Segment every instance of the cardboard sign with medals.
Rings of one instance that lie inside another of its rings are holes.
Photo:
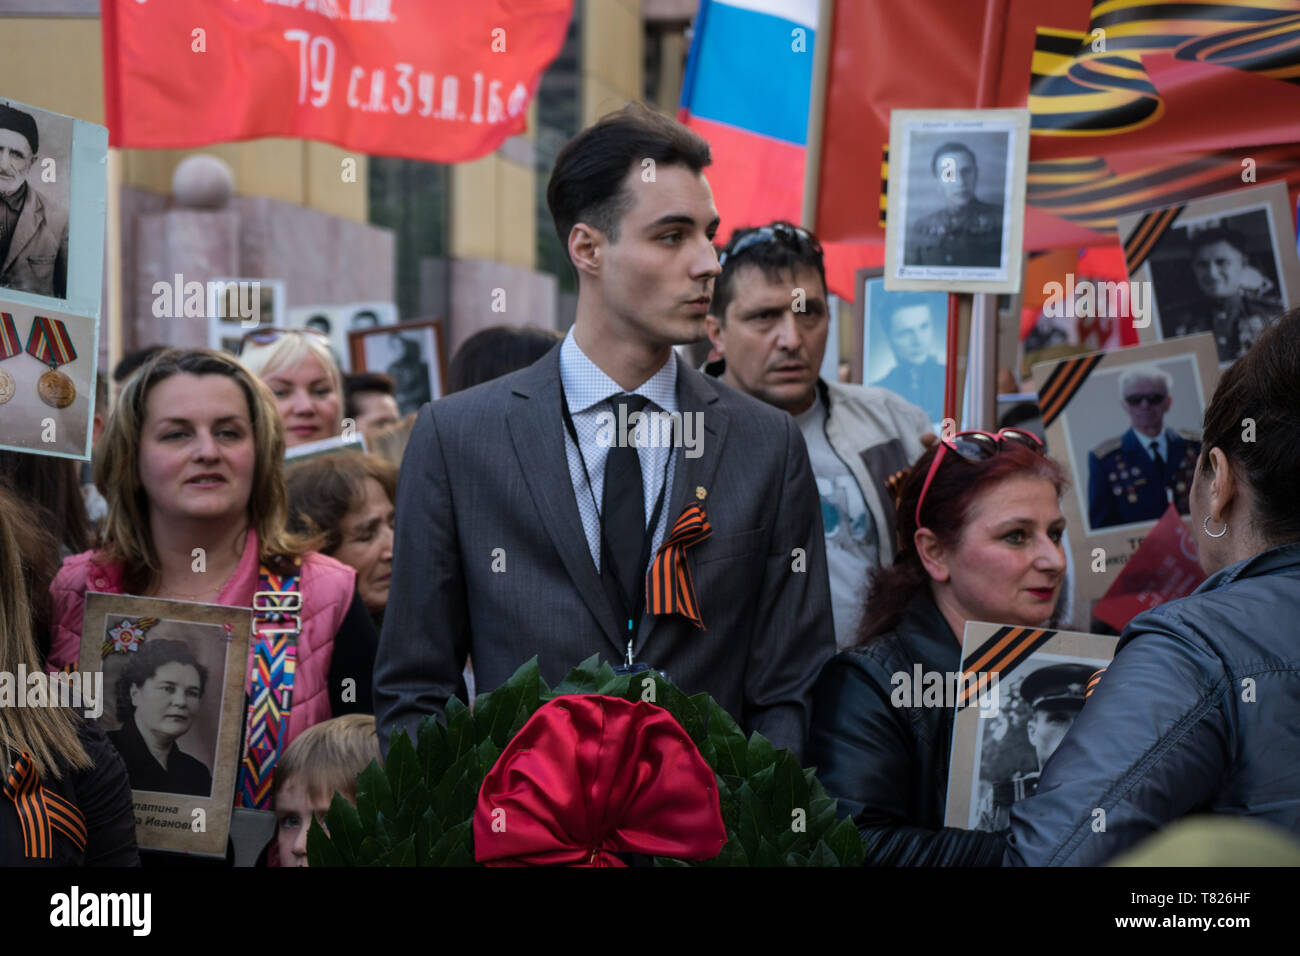
[[[0,137],[9,157],[0,172],[0,449],[89,460],[98,354],[107,182],[107,129],[0,96]]]
[[[1075,356],[1035,365],[1032,371],[1051,455],[1069,469],[1072,483],[1060,502],[1068,523],[1068,539],[1074,564],[1075,599],[1101,599],[1145,537],[1172,504],[1189,528],[1190,491],[1201,446],[1201,425],[1205,407],[1218,383],[1219,369],[1213,336],[1202,334],[1171,341]]]

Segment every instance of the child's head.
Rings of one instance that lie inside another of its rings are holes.
[[[355,802],[357,775],[374,760],[381,759],[374,716],[362,714],[351,714],[321,722],[307,729],[288,746],[276,765],[274,802],[277,821],[277,836],[280,864],[284,866],[306,866],[307,831],[314,815],[324,827],[324,816],[336,791],[351,802]]]

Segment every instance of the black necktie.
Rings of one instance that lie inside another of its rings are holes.
[[[1166,486],[1168,482],[1165,465],[1165,461],[1161,455],[1159,449],[1159,443],[1156,439],[1150,442],[1150,448],[1162,487]]]
[[[631,429],[625,434],[620,431],[632,413],[642,411],[649,400],[641,395],[619,395],[611,399],[616,420],[615,439],[606,459],[602,499],[603,538],[601,567],[603,576],[607,570],[616,580],[625,598],[629,613],[636,617],[638,609],[634,607],[644,572],[643,555],[646,531],[645,504],[641,464]]]

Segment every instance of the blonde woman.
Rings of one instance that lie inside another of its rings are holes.
[[[99,726],[70,708],[51,706],[0,706],[0,771],[5,774],[0,795],[0,866],[38,865],[73,866],[83,865],[130,866],[139,865],[131,791],[125,766]],[[34,584],[28,565],[36,552],[53,543],[28,521],[22,501],[0,485],[0,672],[10,675],[40,673],[29,594]]]
[[[328,339],[315,329],[257,329],[245,335],[241,341],[240,360],[246,368],[268,385],[274,397],[276,407],[284,423],[286,448],[340,435],[344,394],[342,374],[330,350]]]
[[[230,354],[207,350],[167,350],[154,357],[128,380],[95,449],[94,481],[108,503],[101,549],[68,557],[51,587],[54,609],[50,666],[58,668],[77,660],[85,593],[89,590],[250,607],[255,591],[296,580],[302,603],[292,703],[285,744],[311,725],[344,712],[369,712],[376,630],[357,591],[354,569],[309,549],[310,543],[286,531],[286,493],[282,469],[284,430],[270,391]]]

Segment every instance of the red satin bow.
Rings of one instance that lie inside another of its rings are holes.
[[[712,859],[727,841],[714,774],[686,732],[667,711],[655,705],[598,695],[565,695],[541,706],[508,745],[483,781],[473,822],[476,860],[489,865],[576,865],[624,866],[614,853],[638,853],[686,859]]]

